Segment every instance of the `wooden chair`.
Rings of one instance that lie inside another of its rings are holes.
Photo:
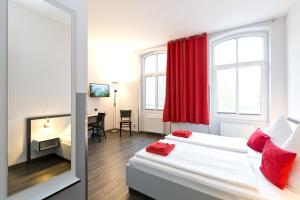
[[[131,135],[131,124],[132,126],[131,115],[132,111],[130,110],[120,110],[120,119],[121,117],[120,126],[120,137],[122,137],[122,128],[124,127],[128,127],[130,131],[130,137]]]

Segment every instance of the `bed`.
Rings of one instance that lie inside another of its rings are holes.
[[[203,133],[193,132],[191,136],[188,138],[177,137],[172,135],[169,135],[165,137],[166,139],[191,144],[209,147],[224,150],[248,154],[249,157],[260,158],[261,158],[261,153],[259,153],[253,150],[247,146],[247,142],[246,139],[242,138],[237,138],[221,136],[211,134],[207,134]]]
[[[60,143],[60,148],[58,150],[57,154],[62,157],[70,161],[71,161],[71,131],[65,131],[64,133],[59,135]]]
[[[212,200],[220,199],[231,200],[283,200],[287,199],[292,200],[300,199],[300,195],[293,192],[288,189],[281,190],[269,183],[261,173],[259,169],[261,158],[251,157],[244,153],[240,153],[197,145],[184,143],[179,141],[163,140],[162,142],[176,143],[176,148],[166,157],[161,157],[148,153],[143,150],[137,153],[134,157],[130,159],[126,167],[126,181],[128,186],[132,189],[138,191],[155,199],[173,199],[177,200],[182,199],[187,199],[191,200],[195,199]],[[222,169],[216,169],[219,161],[223,161],[222,166],[227,162],[232,164],[225,165],[225,167],[232,170],[228,173],[222,174]],[[205,169],[205,165],[209,164],[212,160],[215,166]],[[238,161],[236,166],[232,161]],[[202,158],[205,164],[197,163],[202,162]],[[199,166],[199,171],[196,170]],[[196,164],[194,161],[196,157]]]

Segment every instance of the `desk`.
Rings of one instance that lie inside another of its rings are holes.
[[[90,126],[97,125],[98,121],[97,123],[98,114],[90,114],[92,115],[88,115],[88,128]],[[104,111],[103,115],[104,113],[103,126],[105,123],[105,118],[106,114]]]
[[[95,115],[90,115],[92,116],[88,116],[88,126],[92,126],[97,124],[97,117],[99,116]]]

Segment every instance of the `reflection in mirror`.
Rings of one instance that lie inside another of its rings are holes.
[[[10,195],[50,179],[60,174],[70,170],[71,166],[71,16],[67,13],[60,9],[43,0],[8,0],[9,4],[8,11],[8,87],[9,95],[8,100],[9,104],[8,125],[9,129],[8,134],[8,194]]]

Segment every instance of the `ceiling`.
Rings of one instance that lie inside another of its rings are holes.
[[[210,33],[239,26],[253,23],[280,16],[284,16],[294,0],[89,0],[89,44],[93,46],[93,43],[111,44],[116,46],[120,46],[135,50],[147,48],[164,44],[168,41],[174,39],[204,32]]]

